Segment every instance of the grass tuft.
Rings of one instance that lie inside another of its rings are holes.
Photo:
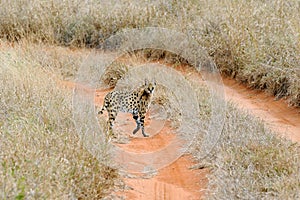
[[[262,121],[254,118],[248,114],[236,109],[233,105],[230,105],[227,111],[225,125],[221,137],[214,149],[214,153],[209,157],[204,160],[199,160],[200,163],[203,163],[211,169],[211,174],[207,177],[209,178],[208,195],[208,199],[234,199],[238,198],[251,199],[295,199],[299,198],[299,192],[300,188],[299,179],[300,153],[298,144],[279,137],[266,128]],[[201,135],[197,141],[192,148],[193,155],[197,158],[200,155],[198,147],[201,141]]]
[[[28,2],[4,1],[0,2],[0,38],[10,41],[20,41],[24,39],[38,43],[46,43],[77,47],[97,47],[108,38],[124,28],[163,27],[173,29],[185,33],[196,41],[207,50],[214,59],[222,73],[248,84],[253,88],[265,90],[278,98],[287,97],[290,104],[294,106],[300,106],[299,83],[300,78],[297,72],[300,64],[300,50],[299,35],[300,27],[298,22],[300,17],[300,6],[297,0],[287,2],[283,0],[267,1],[220,1],[216,0],[192,1],[185,2],[164,0],[148,1],[107,1],[99,2],[94,0],[86,1],[71,0],[66,2],[55,0],[49,2],[33,0]],[[156,57],[162,57],[167,52],[150,50],[146,53]]]
[[[115,62],[106,68],[106,69],[101,78],[101,81],[106,85],[112,88],[115,87],[119,79],[121,79],[127,72],[129,67],[126,64]]]
[[[72,94],[70,90],[63,89],[57,82],[55,78],[49,69],[56,69],[51,64],[59,60],[53,59],[49,66],[44,66],[37,62],[38,58],[31,55],[29,50],[25,51],[21,48],[1,47],[0,56],[1,63],[0,72],[0,152],[0,183],[1,187],[0,194],[0,199],[54,199],[58,198],[69,199],[73,198],[86,199],[102,198],[113,186],[118,174],[116,170],[108,167],[101,163],[96,159],[86,150],[77,136],[74,123],[72,120]],[[38,52],[34,56],[39,56]]]

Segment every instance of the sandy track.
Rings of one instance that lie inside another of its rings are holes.
[[[126,178],[124,179],[127,185],[133,189],[125,192],[125,196],[129,199],[150,200],[148,199],[167,200],[180,200],[184,199],[189,200],[199,199],[204,196],[204,191],[199,190],[206,188],[207,182],[206,174],[208,173],[208,169],[196,170],[190,170],[189,167],[191,167],[192,162],[192,158],[189,156],[183,156],[175,162],[168,166],[160,170],[157,175],[153,177],[148,179],[138,178]]]
[[[127,199],[150,200],[180,200],[184,199],[189,200],[193,200],[200,199],[204,196],[208,181],[206,177],[209,169],[189,169],[195,165],[191,156],[187,155],[184,155],[174,162],[158,171],[156,175],[148,177],[142,174],[133,174],[124,176],[123,180],[128,187],[129,185],[130,190],[126,190],[122,192],[118,192],[117,196],[119,196]],[[126,130],[126,136],[130,138],[130,142],[125,144],[115,144],[127,151],[144,153],[147,152],[152,152],[160,149],[169,144],[176,136],[170,127],[169,123],[166,123],[164,127],[157,133],[153,136],[148,138],[144,138],[140,136],[133,136],[130,134],[134,128],[133,126],[119,126],[117,120],[122,121],[127,121],[129,124],[134,125],[134,122],[130,114],[124,114],[120,113],[117,118],[115,126],[115,129],[121,129]],[[98,105],[102,105],[103,100],[105,95],[108,91],[97,90],[95,102]],[[150,119],[146,117],[146,132],[147,130],[147,123]],[[168,159],[166,155],[160,159]],[[139,131],[137,134],[142,135]]]
[[[284,99],[279,100],[275,100],[275,97],[262,91],[251,89],[250,90],[247,86],[229,78],[223,77],[222,79],[224,87],[225,97],[226,101],[230,101],[237,105],[238,108],[247,111],[254,116],[260,118],[266,123],[269,128],[273,130],[281,136],[285,137],[295,142],[300,142],[300,109],[291,107],[288,106]],[[198,82],[198,84],[203,85],[203,81],[201,75],[194,69],[190,67],[184,66],[180,66],[178,69],[180,72],[186,74],[192,80]]]
[[[184,155],[169,165],[161,169],[153,176],[147,177],[141,174],[124,175],[122,179],[130,189],[113,194],[114,197],[123,199],[152,200],[183,200],[181,199],[190,200],[203,199],[208,182],[206,175],[209,173],[208,169],[190,169],[196,164],[191,155]],[[163,129],[153,137],[146,138],[140,137],[132,137],[129,133],[126,135],[130,138],[130,142],[126,144],[115,144],[126,150],[137,152],[151,152],[161,148],[170,143],[172,139],[176,138],[176,135],[172,133],[169,123],[166,123]],[[96,90],[95,99],[95,104],[101,107],[105,94],[111,90]],[[77,85],[76,83],[64,81],[60,81],[59,84],[71,89]],[[128,121],[129,115],[120,113],[117,118],[116,123],[116,127],[118,127],[118,118],[124,121]],[[93,92],[93,90],[81,85],[78,85],[89,92]],[[125,132],[129,132],[128,126],[127,125],[126,130]],[[160,159],[166,159],[164,156]],[[135,124],[133,120],[131,124]],[[146,119],[146,121],[150,119]]]
[[[124,183],[132,189],[117,193],[127,199],[138,199],[142,200],[161,199],[200,199],[204,197],[205,191],[208,181],[206,176],[209,172],[208,169],[200,169],[194,170],[188,169],[195,164],[191,156],[185,155],[180,158],[170,165],[158,171],[157,175],[150,178],[146,178],[142,176],[135,176],[135,178],[128,178],[128,176],[123,177]],[[275,101],[273,97],[263,92],[249,89],[245,86],[227,78],[223,78],[224,87],[226,100],[234,102],[239,108],[249,111],[253,115],[262,119],[267,123],[270,128],[277,132],[282,136],[286,137],[294,141],[300,142],[300,109],[290,108],[283,100]],[[141,152],[153,151],[168,144],[168,141],[177,136],[171,132],[170,126],[168,124],[154,137],[147,138],[131,137],[129,133],[130,143],[121,145],[124,149],[132,151]],[[200,75],[194,69],[182,66],[177,69],[203,86],[203,80]],[[96,104],[102,104],[104,96],[108,91],[97,92]]]
[[[224,87],[226,95],[226,99],[231,101],[237,104],[239,108],[243,109],[248,111],[255,116],[260,118],[266,122],[269,128],[273,129],[274,131],[287,138],[295,142],[300,142],[300,109],[293,108],[289,107],[284,100],[279,100],[275,101],[273,96],[271,96],[263,92],[255,90],[252,90],[241,84],[231,79],[223,78]]]

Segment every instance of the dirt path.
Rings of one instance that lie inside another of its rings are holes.
[[[251,113],[252,115],[261,119],[266,123],[269,128],[273,130],[281,136],[285,137],[295,142],[300,142],[300,109],[289,107],[285,101],[281,99],[276,101],[274,96],[269,95],[264,92],[247,88],[246,86],[232,79],[223,77],[222,79],[223,81],[225,95],[225,99],[232,102],[237,105],[239,109],[245,110]],[[202,78],[200,74],[196,72],[196,70],[190,67],[184,66],[179,66],[178,70],[191,78],[189,79],[196,80],[199,84],[203,84]]]
[[[188,169],[195,164],[191,156],[185,155],[180,158],[170,165],[158,171],[157,175],[150,178],[146,178],[141,176],[136,176],[133,178],[123,177],[124,183],[132,189],[117,193],[127,199],[149,200],[154,199],[170,199],[174,200],[178,199],[200,199],[204,197],[205,191],[208,181],[206,176],[209,172],[208,169],[200,169],[194,170]],[[291,108],[282,100],[274,101],[274,97],[268,95],[262,92],[249,89],[245,86],[225,77],[223,80],[226,100],[234,102],[240,108],[248,111],[257,117],[261,118],[268,124],[270,128],[282,135],[294,141],[300,142],[300,113],[299,109]],[[121,146],[125,149],[132,151],[141,152],[153,151],[166,145],[176,135],[170,134],[172,131],[167,123],[166,126],[156,135],[150,138],[142,138],[130,137],[130,142]],[[177,69],[188,76],[199,82],[199,84],[203,84],[201,77],[195,70],[182,66]],[[103,98],[108,91],[100,92],[98,90],[96,104],[102,104]]]
[[[126,186],[131,189],[113,194],[121,199],[154,200],[180,200],[184,199],[189,200],[194,200],[203,199],[207,186],[208,180],[206,176],[209,172],[208,169],[190,169],[196,164],[193,160],[192,156],[188,155],[183,155],[173,163],[161,169],[155,174],[149,177],[139,174],[127,175],[122,178]],[[137,137],[133,137],[128,134],[130,142],[126,144],[115,144],[127,150],[135,152],[151,152],[160,149],[169,143],[172,139],[176,138],[176,135],[172,133],[169,123],[166,123],[164,127],[160,132],[149,138]],[[104,97],[110,90],[96,90],[95,105],[102,105]],[[60,81],[59,84],[71,89],[75,87],[76,83],[64,81]],[[120,113],[118,118],[124,121],[128,121],[129,115]],[[132,128],[128,127],[122,127],[123,128],[132,130]],[[117,121],[116,122],[116,127],[120,126]],[[86,90],[90,89],[83,86]],[[162,160],[167,158],[161,157]],[[146,120],[151,121],[147,117]],[[124,132],[132,132],[127,130]],[[92,90],[88,91],[92,93]],[[147,128],[147,123],[145,125]]]
[[[207,182],[206,174],[208,173],[208,169],[197,170],[193,170],[189,169],[192,163],[192,158],[189,156],[183,156],[175,162],[167,167],[160,170],[157,175],[149,179],[137,178],[124,178],[125,182],[133,189],[125,192],[125,196],[129,199],[147,200],[151,199],[164,200],[180,200],[184,199],[189,200],[199,199],[204,196],[204,189],[206,188]],[[200,191],[202,187],[203,191]]]
[[[208,181],[206,177],[209,169],[189,169],[195,164],[191,156],[187,155],[184,155],[174,162],[164,168],[158,170],[157,174],[147,177],[142,174],[133,174],[124,176],[123,180],[130,189],[122,192],[118,192],[116,195],[122,198],[142,200],[180,200],[184,199],[189,200],[196,200],[200,199],[204,196]],[[120,129],[126,130],[126,135],[130,138],[130,142],[123,144],[115,144],[127,151],[144,153],[156,151],[169,144],[176,136],[170,127],[169,123],[166,123],[164,127],[156,134],[148,138],[129,135],[134,128],[134,123],[131,118],[130,114],[124,114],[120,113],[117,118],[114,129]],[[95,100],[96,104],[101,105],[104,97],[108,91],[102,91],[98,90],[96,93],[96,98]],[[123,122],[128,122],[129,125],[124,126]],[[149,124],[150,119],[146,117],[146,120]],[[160,159],[168,159],[166,156]],[[124,121],[122,122],[118,124],[118,121]],[[147,129],[147,122],[146,125],[146,131]]]
[[[286,102],[282,100],[275,101],[273,96],[271,96],[263,92],[255,90],[250,90],[245,86],[231,79],[223,78],[224,87],[226,96],[226,99],[231,101],[237,104],[239,108],[246,110],[253,114],[253,115],[262,119],[266,122],[268,126],[276,132],[285,137],[295,142],[300,142],[300,109],[292,108],[287,106]]]

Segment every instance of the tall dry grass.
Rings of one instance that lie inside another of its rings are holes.
[[[234,104],[229,104],[226,111],[225,122],[222,132],[213,150],[207,157],[203,158],[202,148],[204,136],[202,131],[194,138],[189,136],[193,141],[189,150],[198,162],[195,166],[200,168],[205,167],[209,168],[211,173],[208,176],[209,181],[206,199],[296,199],[300,198],[299,194],[300,188],[300,156],[299,145],[279,136],[267,128],[263,121],[255,118],[249,114],[236,108]],[[213,112],[212,103],[210,97],[211,93],[205,85],[199,85],[199,80],[195,80],[195,77],[189,77],[189,69],[187,69],[186,80],[189,81],[197,97],[200,109],[199,112],[200,130],[207,130]],[[176,108],[180,107],[171,94],[176,88],[162,88],[158,87],[154,97],[153,104],[160,104],[165,106],[168,118],[172,120],[172,126],[175,128],[181,123],[176,120],[181,119],[177,112]],[[128,62],[133,67],[138,67],[144,63],[151,62],[151,57],[149,61],[146,55],[138,53],[132,56],[128,55],[118,61],[119,63],[113,67],[117,81],[127,73],[119,73]],[[216,139],[214,135],[219,133],[211,131],[207,136],[210,140]],[[224,101],[219,99],[214,99],[214,101]],[[113,74],[113,72],[109,74],[110,79]],[[188,118],[182,120],[193,120]],[[176,67],[176,64],[169,67]],[[160,59],[161,64],[164,61]],[[168,63],[169,59],[164,62]]]
[[[1,92],[0,133],[1,163],[0,172],[1,198],[20,198],[81,198],[88,199],[102,197],[112,186],[117,175],[116,171],[107,167],[95,159],[91,155],[82,145],[78,137],[72,120],[70,92],[58,86],[56,80],[66,77],[63,71],[70,71],[70,74],[74,73],[89,50],[72,50],[65,48],[30,44],[18,45],[14,47],[5,46],[5,43],[1,43],[0,57],[1,61]],[[257,199],[266,198],[279,199],[298,198],[299,184],[299,169],[300,163],[299,146],[283,139],[277,138],[258,120],[230,106],[226,112],[226,122],[220,139],[211,155],[206,160],[202,159],[200,150],[203,135],[197,136],[190,150],[199,162],[199,166],[205,165],[211,169],[211,174],[209,178],[208,198],[217,199],[252,198]],[[207,89],[201,88],[191,80],[199,101],[200,110],[199,117],[203,125],[202,129],[206,129],[212,112]],[[116,75],[114,79],[112,70],[108,75],[110,81],[124,76],[123,69],[127,63],[133,64],[146,59],[137,57],[132,59],[128,56],[126,62],[122,64],[123,57],[115,67]],[[175,113],[168,116],[176,121],[176,111],[174,105],[163,99],[159,99],[167,92],[162,90],[162,95],[157,96],[156,103],[169,106]],[[67,63],[62,67],[60,63]]]
[[[81,46],[96,47],[113,34],[125,28],[140,28],[149,26],[170,28],[183,32],[198,41],[200,45],[204,46],[215,60],[221,72],[226,75],[231,76],[253,88],[264,90],[278,98],[287,97],[290,104],[296,106],[300,106],[300,85],[299,81],[300,49],[300,27],[299,22],[300,14],[300,6],[298,0],[286,1],[282,0],[266,1],[231,1],[227,0],[179,1],[160,0],[152,1],[133,1],[125,0],[103,1],[90,0],[86,1],[71,0],[67,1],[46,1],[31,0],[27,1],[0,1],[0,37],[10,41],[19,41],[24,38],[37,42],[43,42],[71,46]]]
[[[201,135],[196,140],[191,149],[192,154],[199,160],[198,167],[206,167],[210,168],[211,172],[208,176],[209,181],[206,199],[299,199],[300,181],[300,156],[299,145],[283,138],[279,138],[274,132],[270,131],[262,121],[254,118],[249,114],[237,109],[231,103],[226,112],[226,119],[223,131],[211,155],[204,159],[202,159],[199,149],[201,142]]]
[[[72,93],[58,84],[57,79],[58,75],[53,74],[50,69],[59,68],[59,64],[69,57],[56,57],[52,54],[40,56],[39,51],[48,51],[48,48],[43,49],[36,46],[17,46],[13,48],[1,43],[0,56],[0,161],[0,199],[7,199],[99,199],[109,192],[118,176],[116,170],[110,168],[96,159],[85,149],[76,133],[75,127],[72,117]],[[60,51],[59,47],[56,52]]]
[[[112,183],[110,178],[115,177],[115,172],[94,160],[91,156],[80,144],[71,121],[70,106],[70,94],[57,88],[51,74],[65,79],[72,78],[85,56],[83,52],[57,47],[52,51],[46,44],[52,44],[75,47],[96,47],[113,34],[125,28],[138,28],[153,26],[171,28],[185,33],[207,49],[222,73],[248,84],[251,87],[267,91],[278,98],[286,97],[291,105],[300,106],[299,56],[300,52],[300,5],[297,0],[251,1],[208,0],[198,1],[169,1],[165,0],[149,1],[97,1],[93,0],[45,1],[30,0],[26,1],[0,1],[0,37],[2,41],[17,42],[21,43],[26,40],[40,45],[29,44],[16,51],[12,48],[3,48],[4,43],[0,44],[1,48],[0,59],[1,92],[0,129],[1,167],[0,174],[1,198],[23,198],[27,197],[40,198],[87,198],[102,194]],[[227,112],[226,125],[221,139],[216,148],[215,157],[207,161],[212,170],[209,189],[211,198],[220,199],[248,198],[295,199],[299,198],[299,147],[285,140],[276,138],[259,122],[231,107]],[[200,103],[205,109],[200,115],[201,119],[206,120],[211,111],[204,101]],[[147,53],[159,58],[165,53],[153,51]],[[196,158],[199,145],[195,144],[193,151]]]
[[[298,23],[300,6],[298,1],[285,1],[277,0],[275,1],[218,1],[211,4],[207,2],[208,6],[215,14],[207,18],[206,34],[202,35],[208,49],[219,67],[220,71],[241,81],[249,85],[250,87],[265,90],[278,98],[283,97],[288,97],[291,105],[300,106],[299,91],[299,87],[300,41],[299,43],[300,24]]]

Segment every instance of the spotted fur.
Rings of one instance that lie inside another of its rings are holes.
[[[144,124],[145,116],[150,105],[151,101],[156,85],[155,80],[150,82],[146,79],[144,85],[130,92],[126,91],[115,90],[108,93],[105,97],[102,109],[97,114],[102,114],[105,109],[107,110],[109,119],[108,120],[109,130],[111,131],[118,112],[124,112],[132,114],[137,126],[133,131],[133,134],[136,134],[142,127],[142,133],[144,137],[148,137],[149,135],[145,133]]]

